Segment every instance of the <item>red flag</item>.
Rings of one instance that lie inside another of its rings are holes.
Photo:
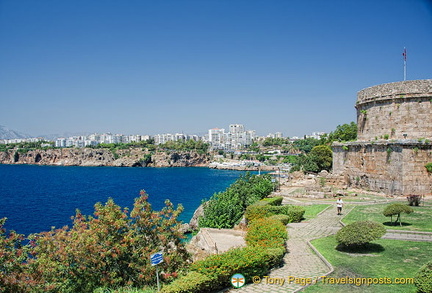
[[[404,50],[404,51],[402,55],[403,55],[404,59],[405,62],[407,59],[407,52],[405,47]]]

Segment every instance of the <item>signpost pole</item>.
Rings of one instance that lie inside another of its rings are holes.
[[[158,293],[160,290],[160,285],[159,274],[158,267],[157,265],[163,262],[163,254],[161,250],[160,252],[153,254],[150,257],[151,264],[152,266],[156,266],[156,275],[157,281]]]
[[[156,266],[156,273],[157,281],[158,293],[160,290],[160,284],[159,279],[158,266]]]

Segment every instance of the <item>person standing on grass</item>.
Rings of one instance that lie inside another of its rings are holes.
[[[342,201],[341,197],[339,197],[336,203],[337,209],[337,215],[341,215],[343,204],[343,199]]]

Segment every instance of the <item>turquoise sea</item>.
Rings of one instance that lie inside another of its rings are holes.
[[[185,208],[180,218],[187,223],[203,199],[211,197],[215,192],[223,191],[244,172],[227,170],[217,170],[205,168],[137,168],[103,167],[74,167],[23,165],[0,165],[0,218],[7,217],[6,228],[25,235],[49,230],[54,226],[58,228],[72,223],[70,217],[75,214],[76,209],[80,209],[83,214],[88,215],[92,214],[95,202],[105,203],[110,196],[121,207],[132,207],[134,199],[139,196],[139,192],[144,189],[149,195],[149,201],[155,209],[159,210],[163,207],[165,199],[169,199],[176,205],[181,203]]]

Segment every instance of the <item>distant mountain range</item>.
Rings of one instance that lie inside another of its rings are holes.
[[[13,130],[9,129],[4,126],[0,125],[0,139],[13,139],[26,138],[30,138],[31,136],[27,134],[23,133]]]
[[[41,137],[47,140],[54,140],[60,137],[81,136],[91,134],[88,132],[67,132],[60,134],[46,134],[32,135],[24,133],[14,130],[8,128],[4,126],[0,125],[0,139],[13,139],[28,138]]]

